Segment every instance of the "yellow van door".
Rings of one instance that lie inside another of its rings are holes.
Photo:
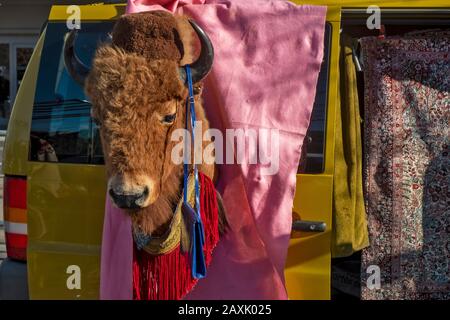
[[[289,299],[331,299],[331,241],[332,219],[332,201],[334,157],[335,104],[337,100],[339,51],[340,9],[335,7],[328,7],[327,20],[325,34],[324,58],[318,81],[315,104],[308,133],[305,139],[303,153],[307,155],[300,163],[293,209],[293,228],[285,270],[286,283]]]
[[[72,79],[63,66],[63,45],[68,32],[66,23],[67,11],[65,6],[53,6],[45,31],[37,74],[36,91],[33,97],[32,110],[28,114],[30,124],[26,131],[28,135],[27,166],[28,243],[27,254],[29,295],[31,299],[99,299],[100,257],[106,182],[102,151],[98,129],[90,115],[91,104],[86,100],[83,89]],[[88,63],[92,58],[97,45],[106,39],[114,23],[114,19],[124,11],[124,6],[108,5],[99,6],[81,6],[83,32],[78,36],[76,49],[83,63]]]

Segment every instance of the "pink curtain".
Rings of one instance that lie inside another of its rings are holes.
[[[267,1],[253,0],[134,1],[129,0],[127,13],[162,9],[190,16],[209,34],[215,49],[215,60],[213,68],[205,81],[204,98],[206,111],[212,127],[225,133],[225,129],[271,129],[278,133],[278,141],[268,139],[269,150],[279,150],[279,166],[275,174],[268,174],[268,166],[261,164],[249,164],[248,154],[241,164],[225,164],[220,166],[220,177],[217,188],[222,194],[232,229],[220,241],[214,253],[207,277],[201,280],[186,299],[287,299],[284,278],[284,268],[291,228],[291,215],[296,182],[296,173],[303,141],[308,127],[316,89],[316,85],[323,54],[323,41],[326,7],[304,5],[298,6],[286,1],[271,0]],[[101,278],[101,299],[132,299],[131,281],[132,240],[130,222],[119,210],[112,206],[107,198],[102,249]]]

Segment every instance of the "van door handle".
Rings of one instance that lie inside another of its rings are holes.
[[[314,221],[300,220],[298,219],[293,221],[292,225],[292,229],[293,231],[314,232],[324,232],[326,229],[326,223],[324,222],[318,221]]]

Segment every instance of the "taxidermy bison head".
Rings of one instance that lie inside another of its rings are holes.
[[[213,50],[210,40],[198,25],[184,17],[177,17],[165,12],[158,11],[124,15],[116,23],[112,32],[111,43],[102,44],[97,50],[90,71],[76,56],[74,48],[77,31],[72,31],[67,37],[64,50],[66,67],[73,78],[83,85],[92,103],[92,116],[99,126],[108,178],[108,192],[115,205],[125,210],[137,219],[145,219],[143,213],[147,213],[147,223],[142,223],[149,233],[169,222],[173,206],[179,199],[181,193],[182,165],[174,165],[171,160],[171,151],[176,142],[171,142],[171,133],[178,128],[184,128],[185,118],[185,102],[188,95],[183,64],[190,62],[194,84],[206,76],[212,66]],[[204,130],[208,127],[199,98],[200,85],[196,84],[197,117],[202,120]],[[191,63],[195,46],[195,33],[199,41],[200,52],[195,62]],[[212,176],[211,168],[202,167],[206,174]]]

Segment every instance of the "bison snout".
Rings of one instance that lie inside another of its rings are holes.
[[[149,188],[145,186],[141,192],[129,193],[124,193],[116,192],[113,188],[109,190],[109,193],[116,206],[122,209],[138,209],[143,207],[149,195]]]

